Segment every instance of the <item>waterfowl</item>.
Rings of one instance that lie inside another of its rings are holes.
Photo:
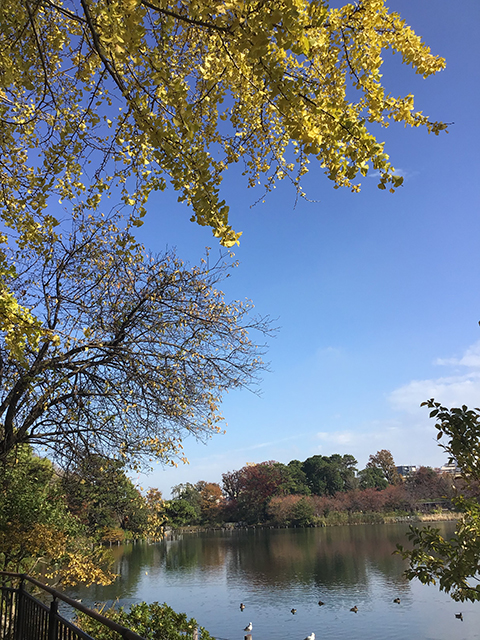
[[[323,601],[319,600],[318,603],[319,606],[323,606],[325,603]]]
[[[298,611],[294,608],[292,608],[291,611],[292,614],[294,614]]]
[[[399,604],[400,604],[401,600],[400,602],[400,597],[399,599],[398,597],[394,599],[393,602]]]
[[[245,608],[245,606],[242,602],[240,605],[240,609],[243,611]]]
[[[353,612],[357,613],[358,609],[358,608],[356,605],[349,610],[352,612]]]
[[[462,620],[463,622],[463,615],[461,611],[460,613],[456,614],[455,615],[456,618]]]
[[[248,622],[250,623],[244,628],[244,631],[250,632],[250,630],[251,632],[253,627],[252,622]]]
[[[315,633],[313,632],[304,639],[306,640],[315,640]]]

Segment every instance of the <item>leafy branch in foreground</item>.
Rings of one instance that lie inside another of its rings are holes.
[[[227,303],[217,286],[228,273],[229,267],[223,258],[211,266],[206,258],[199,267],[188,268],[172,254],[151,257],[124,232],[118,229],[115,218],[95,220],[91,217],[74,221],[72,232],[51,245],[51,252],[46,260],[18,261],[17,276],[9,282],[10,288],[41,324],[42,336],[35,347],[27,343],[22,354],[12,353],[3,335],[0,345],[0,459],[22,443],[44,447],[63,463],[93,453],[116,457],[133,466],[140,466],[142,458],[154,457],[166,463],[182,457],[182,439],[190,434],[204,440],[221,430],[219,406],[222,393],[229,389],[253,384],[262,365],[261,349],[250,340],[249,331],[266,333],[270,330],[269,320],[251,317],[251,304],[244,302]]]
[[[480,567],[480,506],[476,498],[464,495],[480,481],[480,409],[470,410],[466,407],[447,409],[432,399],[422,404],[431,408],[430,417],[436,418],[438,431],[437,440],[448,437],[448,443],[440,445],[449,456],[449,462],[454,462],[460,467],[461,477],[456,481],[459,486],[459,495],[452,500],[462,515],[456,526],[455,534],[447,540],[442,537],[438,529],[429,527],[422,529],[411,527],[407,535],[413,544],[413,549],[407,550],[401,545],[397,545],[398,553],[411,564],[405,574],[410,579],[417,578],[424,584],[438,584],[440,589],[448,593],[457,601],[480,601],[480,585],[476,584]]]
[[[48,256],[62,217],[72,218],[80,211],[99,217],[113,206],[127,211],[132,225],[141,226],[151,194],[172,185],[199,225],[210,227],[223,246],[238,244],[241,233],[230,227],[228,203],[222,198],[221,183],[227,169],[241,162],[246,184],[268,194],[281,179],[291,181],[297,197],[305,195],[302,186],[311,162],[320,166],[336,188],[360,189],[359,178],[370,173],[379,176],[378,188],[393,191],[403,183],[375,131],[396,121],[437,134],[448,127],[415,109],[413,94],[398,97],[387,91],[382,81],[384,52],[399,53],[403,62],[425,78],[442,70],[446,65],[396,13],[388,11],[384,0],[366,0],[332,9],[326,0],[78,0],[1,0],[0,11],[0,329],[5,334],[10,350],[19,352],[38,343],[42,326],[9,285],[17,269],[11,251],[34,252],[40,260]]]
[[[3,0],[0,6],[0,161],[0,214],[4,225],[41,250],[43,232],[57,223],[48,204],[74,200],[95,211],[104,197],[115,194],[115,200],[131,208],[137,224],[141,224],[149,195],[171,183],[200,225],[209,225],[225,247],[237,243],[240,235],[229,226],[228,208],[219,191],[223,175],[229,166],[242,161],[248,184],[270,191],[278,180],[288,178],[298,190],[310,160],[316,160],[336,186],[359,190],[356,178],[372,169],[380,175],[379,187],[396,189],[402,182],[389,161],[383,145],[369,129],[377,123],[386,127],[393,120],[437,134],[447,126],[415,110],[413,95],[395,97],[382,86],[382,57],[387,50],[400,54],[403,62],[425,78],[443,69],[446,61],[434,55],[397,12],[390,12],[382,0],[364,0],[333,9],[324,0],[88,0],[57,2],[50,0]]]

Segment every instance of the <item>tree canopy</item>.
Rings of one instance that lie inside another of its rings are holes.
[[[329,456],[315,455],[306,459],[302,465],[302,469],[306,477],[306,481],[307,485],[314,494],[321,495],[326,494],[333,495],[337,492],[342,492],[353,488],[353,483],[355,475],[357,461],[350,453],[343,456],[337,454]]]
[[[463,502],[458,502],[458,479],[453,482],[450,475],[422,467],[403,481],[389,483],[380,467],[369,466],[355,475],[357,462],[352,454],[334,454],[330,456],[312,455],[304,461],[292,460],[287,464],[271,461],[257,464],[248,463],[239,470],[222,473],[224,499],[222,518],[226,522],[269,523],[284,526],[323,526],[327,524],[384,522],[383,518],[422,512],[428,513],[440,506],[447,509],[457,507],[463,510]],[[198,496],[194,496],[193,485],[181,485],[172,489],[179,498],[189,498],[192,504],[198,504]],[[479,487],[471,485],[469,489],[469,497],[478,499]],[[370,458],[375,458],[383,452],[391,457],[390,452],[383,450]]]
[[[103,529],[106,533],[108,529],[128,529],[131,534],[142,534],[147,527],[147,523],[149,512],[146,501],[130,479],[126,476],[122,461],[112,460],[100,455],[91,455],[86,459],[80,459],[62,474],[61,482],[70,511],[78,517],[92,535]]]
[[[227,499],[227,508],[230,513],[230,517],[243,520],[249,523],[265,521],[267,517],[268,506],[272,499],[292,495],[333,495],[338,492],[347,492],[355,487],[355,458],[349,454],[344,455],[334,454],[330,457],[318,455],[311,456],[303,462],[294,459],[287,465],[274,461],[269,461],[257,464],[247,464],[242,469],[222,474],[223,491]],[[305,512],[305,500],[299,507],[298,522],[310,519],[306,515],[310,507]]]
[[[357,176],[378,171],[380,188],[399,186],[403,179],[394,172],[383,144],[372,131],[395,120],[436,134],[447,126],[414,109],[413,95],[394,97],[382,85],[383,52],[399,53],[403,62],[425,77],[444,69],[444,59],[434,55],[397,13],[388,11],[383,0],[366,0],[334,9],[324,0],[88,0],[58,2],[51,0],[4,0],[0,7],[0,181],[0,215],[5,226],[17,234],[21,242],[42,248],[44,232],[57,224],[49,204],[61,200],[65,206],[98,211],[106,197],[129,208],[138,225],[151,192],[164,189],[169,181],[192,210],[192,220],[210,226],[226,247],[237,242],[240,234],[230,227],[227,206],[218,190],[227,167],[242,161],[247,182],[269,192],[278,180],[288,178],[301,194],[301,180],[311,160],[317,161],[336,186],[359,190]]]
[[[0,570],[46,575],[52,581],[70,585],[82,582],[88,585],[93,583],[108,584],[116,577],[111,571],[113,559],[108,556],[106,550],[92,545],[93,540],[79,521],[69,510],[64,499],[61,484],[50,461],[36,457],[28,446],[19,446],[0,465]]]
[[[150,194],[171,184],[191,210],[193,221],[210,227],[225,247],[237,244],[240,234],[229,224],[228,207],[219,190],[227,168],[241,162],[246,183],[268,193],[282,178],[291,181],[298,194],[303,196],[302,179],[313,160],[337,186],[359,190],[358,178],[372,171],[379,175],[379,188],[397,188],[401,183],[376,132],[395,121],[437,133],[447,127],[414,109],[413,95],[394,97],[382,84],[383,53],[398,52],[404,63],[426,78],[446,66],[398,15],[385,7],[384,0],[366,0],[334,9],[324,0],[89,0],[57,2],[53,0],[4,0],[0,5],[0,327],[9,348],[22,349],[25,343],[39,341],[43,326],[25,299],[10,287],[19,259],[45,261],[59,238],[58,224],[73,217],[105,214],[122,209],[133,225],[141,225]]]
[[[232,502],[233,507],[232,511],[236,511],[237,517],[249,523],[259,522],[265,519],[267,506],[272,496],[284,494],[287,490],[288,478],[288,468],[284,465],[274,461],[267,461],[257,464],[248,464],[239,470],[222,474],[223,486],[224,493]]]
[[[388,482],[384,475],[382,470],[377,467],[368,467],[368,466],[364,469],[359,471],[358,476],[361,489],[367,489],[372,488],[380,490],[384,489],[388,486]]]
[[[202,440],[221,430],[220,397],[225,390],[252,383],[262,366],[261,356],[262,348],[252,342],[249,331],[268,331],[268,321],[251,317],[251,305],[247,302],[226,303],[222,293],[216,286],[229,273],[227,263],[222,259],[210,265],[207,257],[199,267],[188,268],[172,254],[150,256],[125,232],[118,230],[116,217],[95,219],[89,217],[74,220],[72,231],[52,244],[47,260],[18,260],[15,277],[7,283],[18,299],[34,313],[41,330],[34,340],[25,340],[21,349],[14,333],[10,344],[8,332],[0,342],[0,459],[22,442],[45,447],[58,459],[68,463],[72,459],[93,454],[116,457],[133,466],[138,466],[143,458],[151,456],[167,463],[182,457],[182,439],[190,433]]]
[[[397,484],[401,481],[392,455],[390,451],[385,449],[383,449],[369,456],[369,461],[367,464],[367,468],[376,469],[380,470],[388,484]]]

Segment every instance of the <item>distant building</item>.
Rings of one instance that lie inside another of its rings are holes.
[[[444,465],[439,469],[441,473],[447,473],[452,475],[457,476],[461,475],[461,469],[457,464],[456,462],[452,462],[454,463],[449,463]]]
[[[399,475],[403,477],[406,477],[413,474],[417,472],[417,466],[415,465],[404,465],[400,466],[396,466],[396,469]]]

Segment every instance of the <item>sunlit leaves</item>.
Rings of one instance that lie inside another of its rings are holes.
[[[0,482],[0,568],[7,571],[26,572],[48,578],[53,583],[61,582],[65,585],[84,583],[88,585],[93,583],[108,584],[116,577],[110,570],[112,559],[104,548],[93,546],[79,522],[67,509],[53,466],[48,460],[37,458],[27,446],[20,446],[3,461]]]
[[[413,95],[395,97],[385,91],[380,74],[385,50],[400,54],[404,62],[425,77],[441,70],[446,63],[429,49],[397,13],[387,11],[383,0],[367,0],[332,10],[323,0],[196,0],[84,0],[62,3],[3,0],[0,6],[0,220],[7,233],[0,238],[0,327],[16,357],[43,337],[29,309],[13,298],[1,276],[13,273],[18,253],[34,251],[41,260],[47,259],[58,239],[58,219],[125,207],[134,227],[141,226],[150,194],[171,185],[192,211],[191,220],[209,228],[226,248],[238,243],[241,234],[230,226],[228,205],[221,193],[222,178],[230,165],[240,162],[247,185],[268,193],[279,180],[290,180],[298,196],[304,195],[302,185],[310,166],[319,165],[336,188],[360,189],[359,177],[376,171],[379,189],[393,191],[402,184],[380,139],[368,129],[373,124],[387,125],[393,120],[437,134],[447,127],[414,110]]]
[[[4,286],[0,293],[0,329],[4,334],[5,345],[7,350],[21,363],[24,358],[24,352],[27,342],[31,348],[36,348],[40,339],[41,331],[41,323],[30,313],[29,309],[21,306],[18,302],[13,294]]]
[[[442,69],[445,61],[435,56],[398,14],[389,12],[382,0],[367,0],[332,10],[321,0],[276,0],[188,1],[96,0],[60,5],[44,1],[15,3],[5,0],[0,9],[0,84],[2,219],[28,242],[38,242],[54,221],[45,214],[49,199],[73,200],[78,207],[98,208],[100,198],[110,196],[132,208],[137,222],[151,190],[164,188],[168,180],[193,210],[193,220],[210,227],[227,247],[239,239],[228,223],[228,208],[218,190],[227,166],[242,159],[248,181],[270,190],[277,179],[290,178],[298,190],[310,157],[317,160],[336,185],[357,189],[356,175],[369,163],[387,183],[399,186],[383,146],[368,130],[369,123],[396,120],[437,133],[446,126],[414,111],[413,96],[397,97],[386,94],[381,82],[382,54],[390,49],[425,77]]]

